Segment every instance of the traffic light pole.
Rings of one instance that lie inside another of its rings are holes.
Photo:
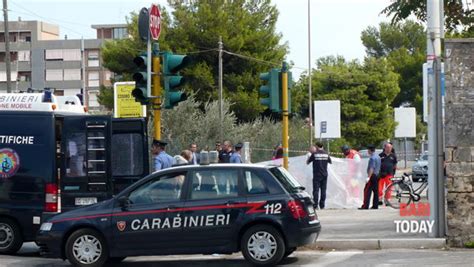
[[[282,124],[282,134],[283,156],[283,167],[288,170],[288,152],[289,148],[288,125],[288,117],[289,113],[288,106],[288,70],[287,63],[283,62],[281,73],[282,87],[281,85],[282,91],[282,113],[283,117]]]
[[[153,55],[152,59],[153,61],[153,82],[152,95],[156,98],[153,98],[154,121],[154,137],[157,141],[161,139],[161,99],[162,89],[160,81],[160,75],[161,68],[160,63],[160,59],[159,55]]]

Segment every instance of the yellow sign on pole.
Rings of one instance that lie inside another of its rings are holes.
[[[146,113],[146,107],[144,104],[143,106],[138,102],[136,102],[134,97],[130,94],[135,87],[135,82],[115,82],[114,85],[114,118],[130,118],[145,117]]]

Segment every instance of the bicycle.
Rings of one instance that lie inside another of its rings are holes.
[[[417,202],[421,199],[421,195],[424,190],[428,187],[428,181],[426,180],[423,182],[421,184],[418,188],[414,189],[412,180],[410,178],[410,174],[405,173],[400,177],[395,177],[391,178],[392,182],[386,189],[384,193],[384,199],[385,205],[396,209],[400,209],[400,204],[404,203],[408,205],[412,202]]]

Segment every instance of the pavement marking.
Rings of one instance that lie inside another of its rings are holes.
[[[318,267],[319,266],[329,266],[327,265],[343,262],[355,255],[363,254],[365,252],[361,251],[331,251],[322,256],[317,262]],[[314,267],[314,263],[307,265],[313,265]]]

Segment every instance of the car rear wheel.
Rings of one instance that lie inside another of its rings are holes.
[[[103,238],[101,234],[94,230],[90,229],[81,229],[74,232],[68,239],[66,243],[66,256],[70,263],[75,266],[86,267],[96,267],[104,265],[108,258],[108,248],[104,238]]]
[[[19,227],[17,223],[10,219],[6,218],[0,218],[0,254],[13,254],[17,252],[21,247],[23,243],[23,238]]]
[[[284,239],[278,230],[271,226],[267,225],[256,225],[247,230],[242,237],[241,244],[242,253],[246,260],[255,265],[266,265],[271,266],[275,265],[283,259],[286,251]]]

